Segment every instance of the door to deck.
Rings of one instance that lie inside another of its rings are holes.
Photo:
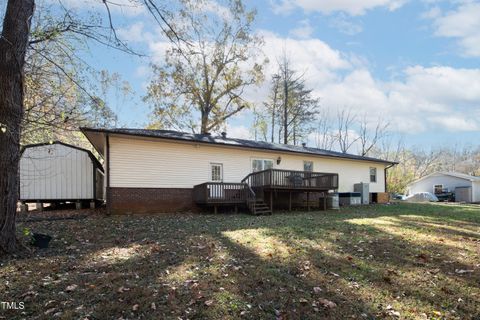
[[[211,182],[216,182],[220,183],[223,182],[223,164],[221,163],[211,163],[210,166],[210,178]],[[220,187],[222,186],[215,185],[211,185],[209,188],[209,194],[211,198],[223,198],[224,196],[224,192],[223,188]]]

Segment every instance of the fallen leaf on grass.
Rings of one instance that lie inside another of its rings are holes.
[[[322,298],[321,298],[318,300],[320,304],[322,304],[324,308],[331,309],[335,308],[336,306],[337,308],[337,304],[329,300]]]
[[[418,255],[417,258],[423,260],[425,262],[427,262],[429,260],[427,255],[423,253],[422,253]]]
[[[68,287],[64,290],[67,292],[71,292],[75,290],[78,286],[79,285],[74,284],[73,285],[67,286]]]
[[[207,306],[211,306],[213,304],[213,300],[208,300],[203,303]]]
[[[469,270],[459,269],[455,269],[455,273],[459,274],[472,273],[475,271],[473,270]]]
[[[51,308],[47,310],[44,312],[44,315],[47,315],[52,313],[57,309],[55,308]]]
[[[19,297],[24,298],[25,298],[25,297],[33,295],[37,295],[37,292],[33,291],[28,291],[26,292]]]
[[[316,294],[318,294],[322,292],[322,289],[319,287],[314,287],[313,290]]]

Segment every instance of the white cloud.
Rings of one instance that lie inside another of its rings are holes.
[[[445,116],[432,117],[428,119],[434,123],[438,123],[442,127],[449,131],[455,132],[460,131],[475,131],[480,130],[479,124],[474,121],[470,119],[465,119],[465,116],[459,115],[449,115]]]
[[[122,39],[131,43],[134,42],[147,42],[151,40],[152,40],[152,35],[144,30],[144,23],[140,21],[130,25],[127,27],[125,27],[118,29],[117,33],[121,39]]]
[[[251,134],[249,128],[243,125],[235,125],[227,124],[226,132],[227,132],[228,137],[232,138],[247,139],[252,139]]]
[[[301,73],[305,73],[305,78],[311,81],[310,86],[317,86],[330,81],[337,77],[336,71],[352,68],[350,62],[344,57],[340,51],[332,49],[329,45],[322,41],[314,38],[306,39],[283,38],[274,33],[264,30],[259,33],[263,36],[265,43],[263,50],[266,56],[271,60],[267,70],[267,76],[272,75],[277,69],[276,61],[282,57],[284,51],[290,60],[292,68]]]
[[[146,9],[142,2],[138,0],[116,0],[114,1],[108,1],[108,8],[112,13],[121,14],[125,16],[136,16],[145,13]],[[60,3],[69,9],[80,10],[86,10],[95,11],[106,10],[105,4],[100,0],[62,0]],[[60,0],[44,0],[45,3],[58,4]]]
[[[259,104],[265,100],[268,93],[269,81],[277,68],[276,60],[281,58],[284,50],[290,59],[291,67],[304,75],[307,86],[313,89],[314,95],[320,98],[321,105],[331,109],[340,108],[351,108],[361,115],[366,114],[376,119],[380,116],[390,121],[393,130],[410,133],[418,133],[434,129],[456,131],[471,131],[480,129],[480,69],[463,69],[444,66],[427,67],[423,66],[412,66],[399,70],[394,80],[383,81],[375,77],[370,70],[368,62],[360,57],[334,49],[324,42],[316,38],[300,39],[284,37],[262,29],[259,34],[263,36],[265,43],[263,50],[270,62],[266,70],[266,82],[259,88],[251,88],[245,92],[245,98],[249,101]],[[157,36],[156,40],[146,42],[155,63],[163,63],[169,43]],[[242,114],[230,120],[236,125],[228,125],[227,130],[229,136],[247,138],[252,136],[245,122],[251,118],[242,119]],[[129,29],[133,36],[137,33],[146,34],[139,25]]]
[[[385,82],[376,80],[367,69],[355,70],[348,74],[340,81],[332,83],[320,89],[323,103],[331,107],[349,107],[361,114],[364,113],[376,117],[381,116],[391,121],[393,130],[409,133],[417,133],[434,128],[445,129],[452,131],[473,131],[479,128],[479,117],[471,116],[480,114],[480,69],[457,69],[449,67],[430,67],[415,66],[403,69],[403,79]]]
[[[310,21],[308,19],[300,21],[299,26],[291,30],[290,33],[291,35],[301,39],[305,39],[310,38],[313,32],[314,32],[314,28],[311,26]]]
[[[232,19],[232,15],[228,7],[224,6],[213,0],[208,0],[203,2],[199,2],[200,6],[201,5],[200,9],[208,13],[213,13],[219,16],[228,20]]]
[[[454,10],[443,13],[438,9],[435,8],[424,14],[424,16],[433,20],[433,24],[435,31],[434,35],[441,37],[445,37],[458,39],[458,43],[462,49],[461,53],[466,56],[480,57],[480,2],[467,2],[460,5]]]
[[[344,14],[342,13],[332,18],[329,24],[332,27],[347,35],[354,35],[359,33],[363,30],[362,26],[354,22],[347,18],[348,17]]]
[[[272,7],[275,13],[288,13],[296,8],[300,8],[308,12],[320,12],[324,14],[331,14],[335,12],[344,12],[353,16],[366,14],[364,13],[369,10],[380,7],[386,8],[391,11],[393,11],[399,8],[405,4],[408,0],[331,0],[275,0],[271,1]]]

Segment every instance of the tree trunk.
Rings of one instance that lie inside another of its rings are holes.
[[[18,168],[20,152],[20,129],[23,113],[23,86],[24,76],[23,71],[26,51],[30,29],[30,24],[34,9],[34,0],[9,0],[7,5],[0,42],[0,120],[1,124],[0,137],[0,255],[14,252],[20,247],[15,235],[15,222],[19,188],[18,177]]]
[[[287,75],[287,71],[285,71],[284,78],[284,115],[283,120],[284,132],[283,130],[284,138],[284,144],[288,144],[288,94]]]
[[[208,113],[206,111],[202,111],[201,114],[201,128],[200,132],[201,134],[205,134],[208,133]]]

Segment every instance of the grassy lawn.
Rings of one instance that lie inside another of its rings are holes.
[[[57,319],[321,319],[480,319],[480,206],[395,204],[343,209],[337,212],[277,213],[272,216],[226,215],[98,216],[77,220],[46,221],[19,223],[19,232],[25,227],[55,236],[49,249],[37,250],[29,257],[0,262],[0,301],[23,301],[26,309],[18,311],[0,310],[0,318]]]

